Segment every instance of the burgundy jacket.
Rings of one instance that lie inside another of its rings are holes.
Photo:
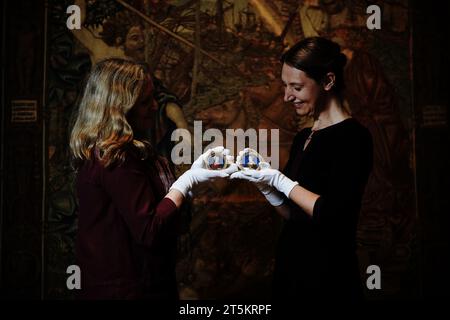
[[[141,160],[129,153],[123,165],[105,168],[96,160],[85,162],[78,171],[76,185],[79,202],[79,214],[76,250],[77,263],[81,270],[81,287],[79,299],[178,299],[175,274],[177,226],[179,214],[176,205],[169,199],[164,197],[167,191],[156,167],[155,160]]]

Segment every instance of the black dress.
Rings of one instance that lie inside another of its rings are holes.
[[[356,231],[362,197],[372,168],[373,146],[370,132],[352,117],[343,121],[315,132],[305,150],[303,150],[304,144],[311,132],[311,128],[307,128],[298,133],[293,142],[289,160],[284,171],[286,175],[308,190],[320,195],[315,204],[312,218],[299,207],[288,199],[288,204],[291,208],[291,218],[285,221],[278,243],[274,280],[274,299],[306,298],[358,300],[362,297],[362,289],[356,253]]]

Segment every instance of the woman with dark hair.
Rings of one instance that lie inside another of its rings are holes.
[[[344,106],[342,95],[344,87],[343,70],[347,59],[340,51],[339,45],[325,38],[313,37],[298,42],[282,56],[282,78],[285,88],[284,100],[292,105],[299,116],[314,116],[314,125],[299,132],[294,139],[288,162],[283,172],[271,168],[233,173],[232,178],[240,178],[254,182],[267,199],[284,219],[284,223],[277,248],[276,263],[274,275],[274,299],[302,298],[311,299],[333,299],[360,300],[363,296],[356,252],[356,234],[358,218],[363,194],[372,166],[372,139],[369,131],[353,118]]]
[[[79,112],[71,134],[70,147],[77,169],[76,187],[79,204],[76,250],[77,263],[81,270],[81,288],[79,297],[85,299],[178,299],[175,271],[176,242],[180,208],[186,196],[195,184],[227,176],[236,169],[232,166],[225,170],[218,171],[206,170],[204,163],[209,151],[199,157],[187,171],[175,181],[165,158],[159,157],[145,137],[145,132],[151,127],[156,108],[151,77],[145,65],[121,58],[110,58],[96,64],[90,74],[80,102]]]

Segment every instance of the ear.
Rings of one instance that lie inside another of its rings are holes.
[[[323,83],[323,87],[325,91],[330,91],[333,87],[335,84],[335,78],[336,78],[334,73],[333,72],[329,72],[325,75]]]

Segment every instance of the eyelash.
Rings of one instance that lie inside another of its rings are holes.
[[[303,86],[299,86],[301,87],[294,87],[294,90],[298,92],[302,90],[303,88]],[[287,88],[287,85],[285,84],[283,84],[284,88]]]

